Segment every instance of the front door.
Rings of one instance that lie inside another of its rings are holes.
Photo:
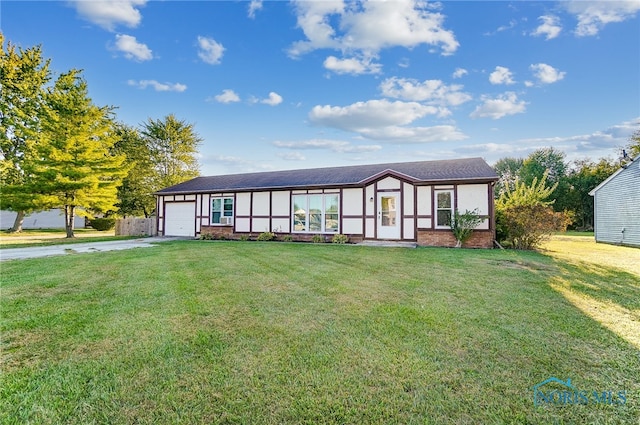
[[[377,212],[377,239],[400,239],[400,220],[401,216],[400,203],[400,194],[397,192],[384,192],[378,193]]]

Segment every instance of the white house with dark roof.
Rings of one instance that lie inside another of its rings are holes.
[[[640,155],[633,160],[619,169],[589,193],[594,199],[594,234],[597,242],[634,246],[640,247]]]
[[[352,242],[368,240],[408,241],[427,246],[454,246],[456,242],[448,225],[456,208],[460,212],[475,210],[486,219],[479,225],[466,247],[492,247],[495,235],[495,221],[493,187],[498,177],[492,168],[481,158],[365,165],[199,177],[157,192],[157,206],[158,234],[168,236],[195,236],[206,234],[232,239],[268,232],[291,235],[294,240],[309,240],[315,235],[323,235],[328,240],[335,234],[347,234]]]

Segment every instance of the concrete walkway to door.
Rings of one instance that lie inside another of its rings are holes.
[[[14,260],[71,254],[82,253],[100,252],[138,248],[155,247],[157,243],[181,239],[177,237],[147,237],[143,238],[113,241],[92,242],[29,247],[0,249],[0,261]]]

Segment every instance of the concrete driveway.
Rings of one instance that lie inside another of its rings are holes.
[[[99,252],[151,247],[160,242],[176,240],[181,238],[163,237],[148,237],[144,238],[114,241],[94,242],[81,243],[73,244],[67,244],[18,248],[0,249],[0,261],[34,258],[69,254]]]

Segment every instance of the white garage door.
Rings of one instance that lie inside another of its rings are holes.
[[[164,236],[195,236],[195,202],[169,202],[165,204],[164,229]]]

